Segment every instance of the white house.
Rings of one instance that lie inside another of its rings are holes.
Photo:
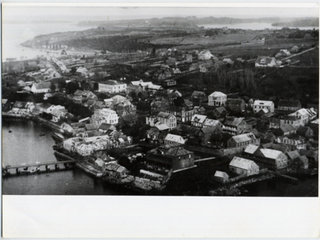
[[[98,127],[103,123],[105,123],[113,125],[118,124],[118,120],[119,118],[116,112],[113,110],[105,108],[101,109],[97,109],[92,116],[92,123],[96,125]]]
[[[99,91],[101,92],[116,93],[125,92],[127,87],[127,84],[123,83],[120,83],[114,80],[109,80],[104,83],[99,83]]]
[[[172,134],[168,133],[170,134],[167,134],[164,140],[164,143],[167,144],[176,143],[185,144],[186,140],[184,139],[183,138],[183,137],[179,135]]]
[[[304,126],[311,120],[315,119],[317,115],[316,111],[312,108],[308,109],[304,108],[302,108],[293,113],[292,113],[287,116],[293,116],[299,119],[299,126]]]
[[[281,61],[277,61],[275,57],[271,57],[259,56],[255,62],[255,67],[279,67],[281,63]]]
[[[34,93],[45,93],[50,92],[51,82],[42,82],[38,83],[34,83],[31,88],[31,92]]]
[[[208,60],[212,58],[216,58],[214,55],[213,56],[209,50],[205,50],[201,51],[198,55],[198,59],[201,60]]]
[[[227,95],[219,91],[216,91],[214,92],[208,96],[208,105],[211,106],[225,106],[227,99]]]
[[[239,175],[243,175],[248,176],[256,174],[260,173],[259,172],[259,167],[254,161],[239,157],[237,157],[235,156],[230,163],[229,166],[230,171],[231,171]]]
[[[194,115],[193,116],[191,120],[191,125],[197,127],[203,127],[204,124],[206,119],[207,119],[207,116],[205,115],[196,114]]]
[[[274,103],[271,101],[265,101],[259,100],[255,100],[253,104],[253,109],[254,113],[256,113],[260,111],[261,110],[266,111],[264,112],[269,112],[273,113],[274,111]]]

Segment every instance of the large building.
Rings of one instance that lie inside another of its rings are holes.
[[[179,144],[171,144],[169,145],[165,145],[151,150],[147,152],[146,158],[149,163],[153,163],[157,165],[165,167],[169,169],[172,169],[173,171],[192,167],[194,166],[194,153],[185,149]]]
[[[238,135],[242,133],[246,130],[249,130],[250,128],[250,127],[243,118],[228,117],[224,122],[224,126],[223,131],[232,135]]]
[[[272,170],[276,170],[286,168],[288,165],[288,159],[286,155],[282,152],[278,150],[270,149],[266,148],[262,148],[258,146],[252,145],[248,145],[246,149],[244,151],[243,155],[254,161],[259,165],[262,167],[265,167]]]
[[[92,123],[97,127],[98,127],[103,123],[114,125],[118,124],[118,120],[119,118],[116,112],[113,110],[105,108],[101,109],[99,109],[95,110],[95,111],[91,118],[92,118]]]
[[[259,174],[259,167],[254,161],[239,157],[237,157],[235,156],[230,163],[229,166],[230,171],[235,173],[239,175],[249,176],[252,175]]]
[[[265,101],[259,100],[255,100],[253,104],[253,109],[254,113],[256,113],[262,110],[263,111],[265,111],[267,113],[271,112],[272,114],[274,111],[274,103],[271,101]]]
[[[172,129],[176,127],[177,125],[177,121],[176,117],[172,114],[163,112],[159,112],[157,116],[152,116],[146,117],[146,124],[151,126],[155,126],[160,124],[164,124],[170,129]]]
[[[260,143],[259,139],[257,139],[253,133],[247,133],[245,134],[237,135],[230,138],[227,142],[227,147],[230,148],[236,148],[240,147],[245,148],[249,145],[252,144],[258,144]]]
[[[225,106],[226,104],[227,99],[227,95],[221,92],[217,91],[214,92],[208,96],[208,105],[211,106]]]
[[[109,80],[104,83],[99,83],[99,90],[100,92],[115,93],[126,92],[127,84],[123,83],[120,83],[114,80]]]

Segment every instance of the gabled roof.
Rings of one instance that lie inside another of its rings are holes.
[[[160,131],[164,131],[170,129],[166,124],[156,124],[155,127]]]
[[[254,154],[259,148],[259,146],[251,144],[250,144],[245,148],[244,152],[250,154]]]
[[[193,116],[191,120],[191,122],[195,122],[204,123],[207,117],[208,116],[197,114],[193,115]]]
[[[291,160],[293,160],[299,158],[300,156],[299,152],[296,150],[292,151],[287,152],[287,154]]]
[[[230,166],[243,169],[249,169],[253,166],[258,166],[254,161],[239,157],[237,157],[235,156],[232,160],[229,165]]]
[[[109,80],[101,84],[110,85],[119,85],[124,83],[119,83],[118,81],[114,80]]]
[[[159,112],[157,116],[161,118],[165,118],[169,119],[170,118],[175,116],[169,113],[161,112]]]
[[[185,141],[180,135],[170,134],[171,133],[167,134],[164,140],[175,142],[183,144],[185,143]]]
[[[200,91],[194,91],[191,95],[191,97],[206,97],[206,94],[204,92]]]
[[[254,103],[254,105],[272,106],[273,104],[273,102],[271,101],[257,100],[255,100]]]
[[[245,142],[252,140],[256,140],[256,138],[254,134],[252,133],[245,133],[247,134],[243,134],[237,135],[232,137],[233,140],[238,143]]]
[[[224,125],[233,126],[237,127],[238,126],[244,121],[244,118],[240,117],[242,118],[227,118],[224,123]]]
[[[219,91],[216,91],[211,94],[208,96],[215,97],[226,97],[227,95]]]
[[[280,99],[278,103],[278,108],[279,106],[292,107],[301,107],[301,104],[299,100],[294,100]]]
[[[220,125],[221,124],[219,120],[217,120],[206,118],[204,122],[204,126],[215,127]]]
[[[256,59],[256,63],[263,64],[263,65],[266,64],[266,65],[271,63],[274,59],[275,62],[277,60],[273,57],[264,56],[260,56]]]
[[[295,130],[295,129],[292,125],[288,124],[281,126],[280,128],[283,132],[284,133],[290,132]]]
[[[41,89],[50,89],[51,85],[51,82],[41,82],[39,83],[34,83],[33,85],[36,89],[40,90]]]
[[[224,112],[226,112],[226,111],[225,107],[218,107],[217,109],[216,107],[214,111],[216,111],[221,114]]]
[[[226,172],[220,171],[216,171],[214,175],[214,177],[223,178],[229,178],[229,176]]]
[[[282,154],[284,154],[280,151],[271,149],[260,149],[260,152],[267,158],[272,159],[276,159]]]

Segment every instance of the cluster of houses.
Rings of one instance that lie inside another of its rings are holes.
[[[63,141],[63,148],[68,151],[77,153],[82,156],[90,156],[97,151],[116,148],[124,147],[129,145],[132,144],[132,139],[129,137],[122,134],[114,134],[114,132],[110,132],[112,133],[104,134],[99,136],[85,137],[74,137]]]
[[[76,104],[85,106],[93,112],[92,116],[70,123],[63,120],[71,116],[64,106],[49,104],[17,101],[12,103],[6,99],[2,99],[2,110],[12,114],[21,115],[38,115],[44,113],[52,117],[51,121],[60,125],[62,129],[72,137],[63,141],[63,149],[84,156],[91,156],[100,151],[132,145],[132,138],[122,133],[120,121],[127,121],[129,127],[134,128],[138,113],[145,117],[144,127],[136,130],[145,129],[146,142],[153,148],[146,153],[147,163],[156,167],[163,167],[175,171],[195,167],[195,156],[193,152],[186,150],[185,146],[190,145],[213,149],[219,154],[232,157],[228,168],[233,174],[248,176],[260,173],[261,169],[280,170],[292,166],[304,169],[317,162],[318,146],[317,134],[318,130],[317,111],[313,108],[302,108],[300,101],[295,99],[281,99],[277,102],[260,99],[243,99],[239,97],[233,97],[219,90],[207,94],[203,90],[186,93],[177,90],[175,76],[197,71],[204,73],[224,65],[232,65],[236,61],[244,62],[239,58],[233,60],[227,57],[216,57],[207,49],[200,52],[196,50],[181,52],[175,49],[160,50],[156,52],[154,57],[165,57],[165,61],[154,61],[150,66],[150,71],[143,73],[150,80],[146,81],[141,80],[127,81],[125,77],[115,80],[107,78],[108,74],[105,67],[109,61],[104,56],[88,57],[68,56],[63,49],[64,56],[58,59],[53,57],[49,60],[41,60],[34,63],[40,70],[28,72],[26,76],[34,79],[34,81],[18,81],[20,90],[34,94],[45,94],[45,98],[51,97],[60,86],[54,86],[53,79],[74,74],[74,79],[65,81],[74,83],[79,87],[73,92],[60,91]],[[300,50],[295,46],[289,51],[283,48],[273,57],[259,56],[255,61],[255,67],[279,67],[285,59]],[[116,163],[108,165],[102,156],[94,162],[97,168],[125,175],[127,170]],[[230,180],[227,172],[217,171],[214,176],[223,183]],[[250,43],[257,44],[264,43],[265,39],[255,39]],[[154,172],[144,169],[143,174],[156,176]],[[133,63],[125,63],[117,67],[132,67]],[[84,80],[91,86],[87,89],[81,86]],[[147,108],[141,107],[138,112],[137,105],[145,102]],[[97,76],[98,81],[90,81]]]

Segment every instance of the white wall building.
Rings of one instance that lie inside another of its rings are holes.
[[[255,100],[253,104],[253,109],[254,113],[256,113],[260,111],[261,110],[265,111],[266,112],[274,112],[274,103],[271,101],[265,101],[259,100]]]
[[[107,82],[103,83],[99,83],[99,91],[101,92],[116,93],[125,92],[127,87],[127,84],[123,83],[120,83],[114,80],[108,80]]]
[[[101,109],[97,109],[93,115],[92,116],[92,123],[96,125],[98,127],[103,123],[114,125],[118,124],[118,120],[119,118],[116,112],[113,110],[105,108]]]
[[[221,92],[217,91],[214,92],[208,96],[208,105],[211,106],[225,106],[226,104],[227,99],[227,95]]]

